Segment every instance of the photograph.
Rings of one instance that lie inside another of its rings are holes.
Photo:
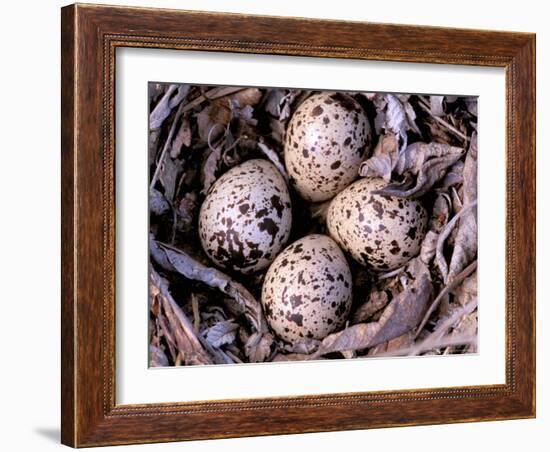
[[[149,121],[149,367],[158,367],[409,356],[437,356],[477,353],[477,96],[391,93],[240,86],[209,86],[194,84],[150,82],[148,87]]]

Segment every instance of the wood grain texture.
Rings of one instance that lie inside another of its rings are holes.
[[[75,447],[321,431],[534,417],[535,413],[535,39],[533,34],[347,22],[88,5],[73,5],[62,9],[62,443]],[[116,406],[115,401],[115,206],[114,73],[116,48],[124,46],[383,60],[506,67],[507,126],[506,311],[506,381],[504,385],[206,402]]]
[[[61,409],[63,415],[62,442],[66,444],[75,444],[74,433],[76,388],[74,384],[75,368],[73,343],[75,337],[74,318],[75,314],[74,303],[74,252],[75,248],[74,231],[75,218],[74,213],[74,169],[75,107],[75,64],[74,51],[75,47],[74,8],[62,9],[62,19],[61,40],[62,44],[61,63],[62,80],[61,87],[62,96],[61,101],[62,119],[61,142],[61,211],[62,245],[61,300],[62,304],[61,333],[61,388],[62,392]]]

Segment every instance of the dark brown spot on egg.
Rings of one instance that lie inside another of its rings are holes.
[[[380,201],[376,200],[371,197],[371,201],[374,211],[375,209],[376,215],[380,220],[382,218],[384,211],[383,207]]]
[[[271,245],[273,245],[275,237],[279,230],[279,228],[274,221],[270,218],[264,218],[258,225],[259,230],[263,232],[263,231],[267,231],[268,234],[272,237],[271,241]]]
[[[324,110],[323,109],[320,105],[317,105],[317,106],[313,108],[310,114],[314,117],[318,116],[322,114]]]
[[[263,252],[259,250],[255,249],[251,249],[253,250],[250,250],[249,255],[251,259],[259,259],[263,256]]]
[[[267,208],[263,208],[259,210],[258,210],[255,215],[256,218],[261,218],[266,216],[267,214],[268,216],[269,210]]]
[[[411,240],[415,240],[416,239],[417,227],[410,227],[406,234]]]
[[[290,297],[290,301],[292,308],[296,308],[304,303],[301,295],[291,295]]]
[[[392,246],[393,247],[389,250],[391,254],[395,255],[399,253],[401,250],[401,248],[399,246],[397,241],[396,240],[392,240],[390,243]]]
[[[303,315],[298,313],[294,313],[287,316],[287,320],[291,321],[292,322],[301,327],[302,325],[303,327]]]
[[[284,207],[279,196],[275,195],[273,195],[270,200],[271,202],[272,207],[276,210],[278,217],[281,218],[283,213]]]
[[[339,303],[337,308],[335,312],[335,314],[339,317],[343,316],[347,309],[347,303],[344,301],[343,301]]]

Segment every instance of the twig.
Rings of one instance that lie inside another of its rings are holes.
[[[150,130],[159,129],[164,121],[170,114],[173,108],[184,100],[189,91],[189,85],[178,85],[172,84],[168,89],[151,113],[149,117]],[[173,95],[177,88],[178,93],[175,96]]]
[[[424,341],[424,342],[430,339],[435,342],[446,334],[448,330],[464,316],[470,314],[477,306],[478,302],[477,297],[471,301],[458,309],[442,322]]]
[[[169,133],[162,150],[150,184],[150,188],[153,188],[157,181],[160,174],[161,169],[162,169],[165,156],[172,142],[173,136],[175,132],[176,126],[179,120],[183,113],[184,105],[182,102],[177,109],[174,119],[171,125]]]
[[[448,294],[452,290],[458,286],[462,281],[475,271],[477,267],[477,259],[469,265],[451,281],[446,285],[440,293],[434,300],[428,309],[417,329],[413,339],[416,339],[426,324],[431,315],[438,306],[442,298]]]
[[[194,293],[191,296],[191,300],[193,315],[193,328],[196,334],[199,334],[200,324],[200,318],[199,305],[197,297]]]
[[[404,348],[376,354],[376,357],[414,356],[435,349],[465,345],[477,344],[477,337],[469,335],[461,335],[452,337],[447,336],[442,339],[435,345],[430,343],[426,343],[423,341],[418,344]]]
[[[150,184],[151,189],[153,187],[158,179],[166,153],[172,141],[175,130],[175,127],[182,114],[191,110],[206,100],[213,100],[230,95],[243,90],[247,88],[238,87],[240,88],[232,87],[226,88],[215,88],[200,96],[187,104],[180,103],[173,122],[171,126],[169,134],[162,151]]]
[[[233,361],[240,364],[244,362],[243,361],[233,353],[229,350],[225,350],[225,352],[224,353],[228,355]]]
[[[172,359],[175,362],[177,354],[176,349],[177,351],[177,346],[175,340],[169,330],[164,319],[164,315],[159,315],[156,319],[159,325],[160,331],[164,337],[168,346]]]
[[[380,280],[386,279],[394,276],[397,275],[403,271],[406,267],[406,265],[404,265],[392,271],[378,275],[377,279]]]
[[[436,249],[435,262],[439,268],[441,272],[444,281],[447,282],[448,270],[447,263],[443,255],[443,248],[445,241],[448,237],[452,231],[455,225],[463,215],[471,209],[477,206],[477,199],[469,204],[465,206],[449,221],[445,227],[441,232],[438,238]]]
[[[168,314],[172,313],[176,322],[171,325],[179,329],[181,334],[178,334],[178,330],[175,330],[176,340],[178,344],[178,349],[180,353],[185,353],[185,343],[187,342],[191,348],[196,360],[200,363],[205,364],[211,364],[212,362],[210,358],[204,349],[202,344],[195,334],[190,321],[175,301],[160,277],[152,268],[151,271],[151,282],[157,290],[163,305],[164,311]]]
[[[188,279],[201,281],[211,287],[217,288],[232,298],[237,304],[241,312],[236,312],[235,315],[245,314],[251,325],[255,330],[262,334],[268,330],[267,325],[260,304],[248,290],[241,284],[219,270],[205,265],[199,262],[181,250],[168,244],[158,242],[152,239],[150,241],[150,252],[154,261],[167,270],[178,272]]]
[[[460,138],[466,142],[470,141],[468,137],[453,126],[446,121],[439,117],[434,115],[430,110],[429,106],[427,106],[422,98],[418,98],[420,99],[419,106],[424,110],[435,120],[452,132]]]

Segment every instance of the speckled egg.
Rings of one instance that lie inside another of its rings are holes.
[[[229,268],[245,274],[253,273],[266,267],[270,264],[288,240],[292,223],[291,203],[286,182],[274,165],[267,160],[255,159],[244,162],[224,173],[212,186],[201,207],[199,217],[199,233],[202,246],[209,258],[220,267]]]
[[[330,199],[357,178],[360,164],[369,153],[371,141],[371,128],[365,112],[357,101],[347,94],[330,92],[312,95],[299,105],[288,124],[284,147],[285,164],[292,184],[301,197],[309,201],[318,202]]]
[[[261,301],[268,324],[274,333],[280,338],[292,344],[305,339],[321,339],[342,327],[348,316],[352,302],[352,278],[345,256],[336,243],[327,235],[311,234],[295,242],[279,254],[267,272],[262,289]]]
[[[327,227],[332,238],[358,262],[375,270],[382,271],[396,269],[418,254],[426,230],[428,217],[425,209],[419,200],[402,199],[374,194],[371,192],[387,185],[381,178],[362,178],[337,195],[331,202],[327,214]]]

